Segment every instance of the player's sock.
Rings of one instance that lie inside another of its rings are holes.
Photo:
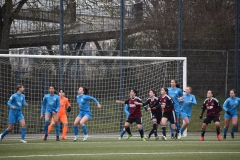
[[[220,127],[216,127],[216,132],[218,136],[220,133]]]
[[[50,125],[48,127],[48,135],[50,133],[53,127],[54,126]]]
[[[141,138],[143,138],[143,130],[141,128],[139,131]]]
[[[224,134],[226,137],[228,130],[228,129],[224,128]]]
[[[68,130],[68,126],[65,126],[64,124],[62,132],[62,137],[66,137],[66,134]]]
[[[162,132],[163,136],[167,137],[166,136],[166,126],[162,126]]]
[[[126,132],[125,129],[122,129],[122,130],[120,134],[121,139]]]
[[[157,124],[155,122],[153,125],[153,131],[156,138],[157,136]]]
[[[2,139],[3,139],[5,135],[9,133],[10,132],[6,129],[2,134]]]
[[[56,136],[59,136],[59,124],[56,124],[55,127],[56,132]]]
[[[44,127],[44,134],[47,135],[48,135],[48,127],[49,123],[45,122]]]
[[[27,128],[22,128],[21,131],[21,137],[23,141],[25,139],[26,129]]]
[[[185,129],[181,127],[180,130],[180,134],[182,135],[185,130]]]
[[[125,127],[126,132],[130,135],[131,135],[130,127]]]
[[[77,136],[78,136],[78,126],[75,126],[73,127],[74,131],[74,135]]]
[[[144,136],[144,127],[142,125],[143,134]]]
[[[178,128],[179,130],[180,126],[179,122],[175,124],[176,128]]]
[[[154,132],[154,130],[152,129],[149,134],[148,138],[152,137],[151,136]]]
[[[174,130],[172,129],[171,124],[172,123],[168,122],[170,130],[171,135],[175,134],[174,133]]]
[[[204,137],[205,133],[205,130],[203,128],[201,131],[201,137]]]
[[[235,132],[236,128],[237,127],[232,126],[231,132],[233,132],[231,133]]]
[[[83,125],[82,128],[84,135],[87,135],[88,134],[86,125]]]

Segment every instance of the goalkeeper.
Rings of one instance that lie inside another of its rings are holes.
[[[61,89],[59,90],[60,106],[60,110],[58,112],[58,118],[61,122],[63,125],[62,135],[61,139],[64,140],[66,140],[67,139],[66,134],[68,130],[68,121],[66,113],[66,106],[67,108],[67,112],[70,112],[71,111],[70,102],[69,104],[68,98],[65,97],[65,93],[63,89]],[[50,133],[52,129],[55,124],[54,120],[52,117],[51,123],[48,128],[48,134]]]

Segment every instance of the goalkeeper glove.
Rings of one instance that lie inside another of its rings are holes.
[[[227,114],[230,115],[230,111],[226,111]]]
[[[71,107],[68,107],[67,110],[67,112],[70,112],[71,111]]]
[[[142,107],[144,108],[146,112],[148,111],[146,106]]]
[[[202,119],[203,115],[201,114],[199,117],[199,119]]]

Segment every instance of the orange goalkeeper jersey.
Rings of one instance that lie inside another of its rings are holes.
[[[60,115],[66,114],[66,107],[69,107],[70,105],[69,100],[68,102],[68,98],[64,97],[61,97],[60,100],[60,110],[58,112],[59,116]]]

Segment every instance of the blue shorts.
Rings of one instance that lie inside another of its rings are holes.
[[[79,115],[77,116],[82,119],[84,116],[87,116],[89,120],[90,119],[92,118],[92,116],[91,112],[88,112],[80,111]]]
[[[186,113],[185,112],[181,112],[181,115],[182,119],[186,118],[187,117],[190,121],[191,116],[190,116]]]
[[[178,111],[179,112],[175,111],[176,118],[179,119],[180,115],[180,112]]]
[[[49,110],[48,108],[45,112],[45,114],[49,114],[52,115],[53,111],[54,110]]]
[[[232,119],[234,117],[238,117],[238,115],[236,114],[231,114],[229,116],[226,112],[224,115],[224,118]]]
[[[14,124],[18,121],[15,120],[21,121],[20,120],[24,119],[24,117],[22,113],[22,111],[18,110],[14,110],[10,109],[8,119],[8,123],[10,124]]]

